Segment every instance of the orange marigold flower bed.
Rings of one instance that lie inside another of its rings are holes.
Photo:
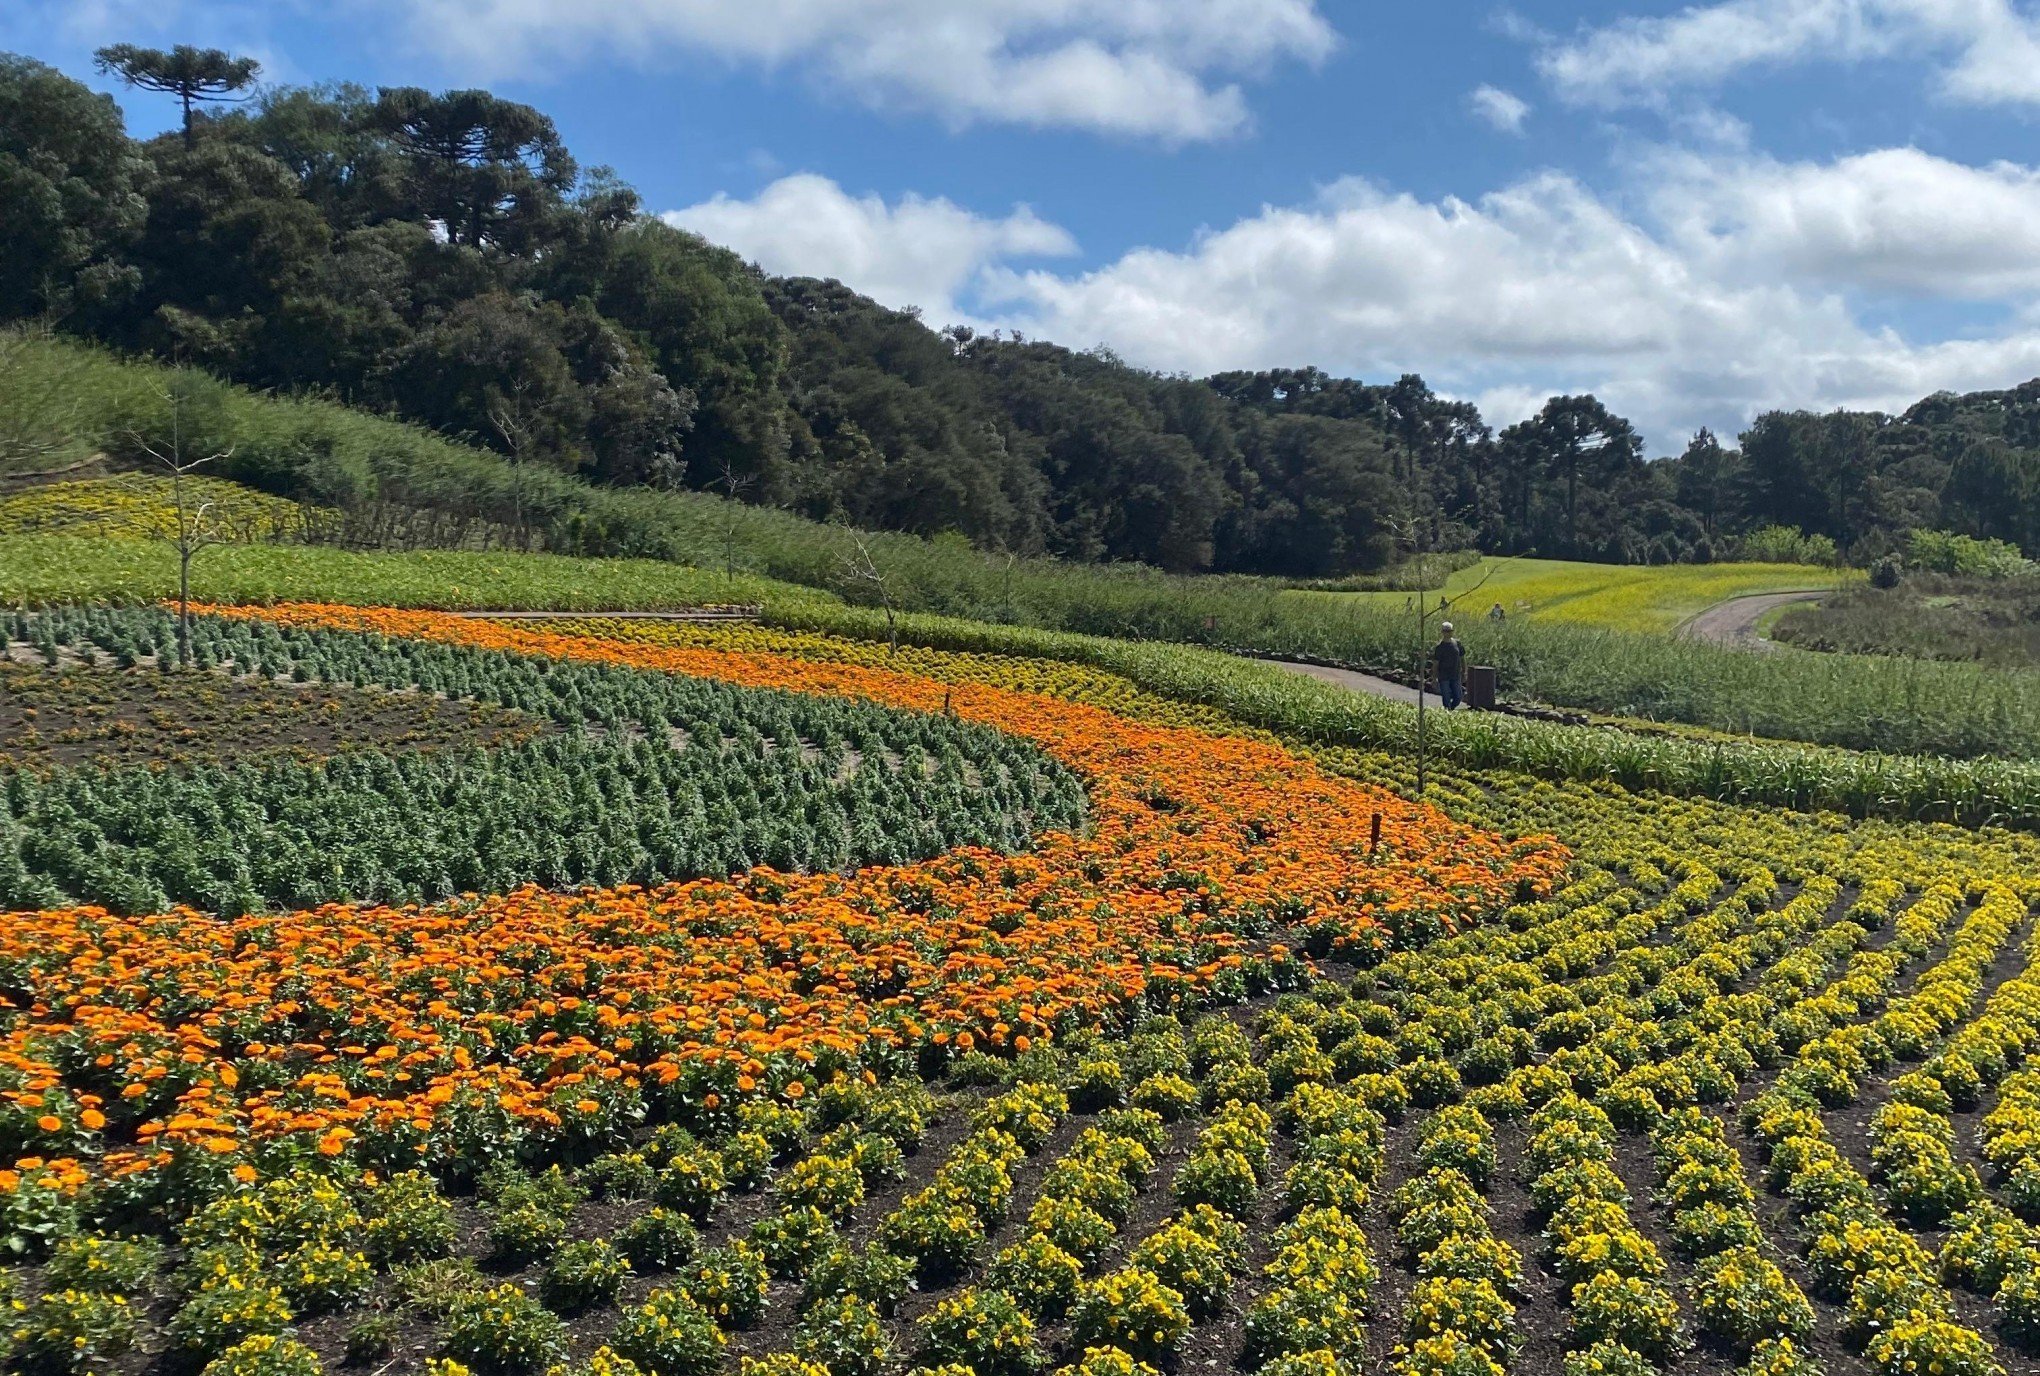
[[[980,685],[948,685],[897,671],[705,648],[651,645],[417,612],[298,606],[227,614],[632,666],[958,715],[1032,740],[1084,778],[1092,805],[1086,833],[1045,835],[1023,856],[964,850],[921,863],[834,876],[753,871],[736,879],[562,894],[529,890],[420,908],[340,906],[227,921],[188,911],[124,920],[90,907],[11,915],[0,949],[0,1010],[13,1009],[0,1042],[0,1138],[19,1158],[0,1189],[21,1181],[131,1175],[162,1169],[221,1173],[350,1153],[361,1165],[467,1167],[513,1149],[542,1155],[595,1149],[647,1118],[719,1126],[748,1095],[794,1096],[843,1068],[905,1066],[964,1047],[1016,1048],[1137,1001],[1241,997],[1300,979],[1305,952],[1366,955],[1449,931],[1553,882],[1569,858],[1550,838],[1509,843],[1422,806],[1330,775],[1275,745],[1126,720],[1092,707]]]

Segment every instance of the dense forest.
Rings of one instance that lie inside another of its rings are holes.
[[[130,139],[113,99],[33,60],[0,55],[0,316],[187,363],[255,386],[331,396],[605,484],[703,488],[860,526],[965,538],[988,550],[1213,570],[1334,578],[1422,550],[1468,548],[1636,563],[1726,558],[1749,530],[1781,524],[1827,538],[1856,558],[1876,557],[1917,526],[2040,543],[2040,381],[2005,393],[1931,397],[1902,415],[1775,413],[1760,416],[1731,449],[1703,431],[1678,457],[1647,462],[1635,429],[1590,396],[1554,396],[1536,416],[1496,432],[1471,405],[1434,394],[1416,375],[1378,386],[1302,368],[1194,379],[1139,371],[1108,353],[927,323],[826,280],[776,278],[644,212],[636,193],[608,169],[581,169],[543,112],[476,90],[258,87],[255,64],[214,51],[105,49],[101,72],[179,102],[181,127],[153,140]]]

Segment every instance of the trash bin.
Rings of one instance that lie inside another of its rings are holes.
[[[1469,666],[1466,673],[1465,694],[1466,705],[1471,709],[1492,710],[1496,707],[1497,677],[1495,668],[1491,666]]]

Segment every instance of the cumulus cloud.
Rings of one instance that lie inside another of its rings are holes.
[[[1335,47],[1336,37],[1314,0],[831,0],[605,0],[367,0],[405,15],[415,38],[457,72],[477,80],[537,74],[594,57],[651,64],[691,53],[747,65],[800,70],[870,104],[931,112],[956,124],[999,123],[1078,129],[1172,142],[1221,138],[1243,129],[1250,115],[1236,78],[1262,75],[1280,61],[1318,62]]]
[[[891,307],[918,306],[932,326],[968,319],[958,300],[993,263],[1074,254],[1078,247],[1067,231],[1020,205],[1003,218],[984,217],[944,199],[907,195],[891,206],[878,196],[854,197],[826,177],[799,173],[778,180],[751,200],[722,196],[663,216],[668,222],[728,246],[776,274],[833,277]]]
[[[1865,322],[1865,300],[1892,290],[2017,300],[2040,293],[2029,231],[2005,236],[2035,174],[2014,168],[1963,169],[1904,151],[1827,165],[1668,164],[1653,210],[1631,215],[1566,175],[1541,173],[1474,200],[1425,201],[1357,180],[1338,182],[1305,207],[1273,207],[1178,250],[1143,249],[1084,274],[992,270],[987,282],[1006,319],[1037,335],[1107,343],[1138,364],[1197,373],[1308,362],[1374,379],[1417,369],[1436,385],[1498,409],[1490,418],[1511,421],[1551,392],[1589,390],[1632,417],[1661,449],[1702,423],[1730,433],[1757,411],[1776,406],[1901,406],[1937,389],[2000,386],[2040,373],[2040,330],[2031,319],[1977,337],[1915,340]],[[1936,187],[1938,218],[1904,214],[1896,188],[1911,180]],[[1716,219],[1679,209],[1702,190],[1722,193],[1728,208]],[[1973,201],[1987,227],[1980,235],[1953,229]]]
[[[1718,0],[1666,16],[1626,17],[1547,46],[1540,59],[1540,70],[1564,99],[1605,106],[1660,104],[1670,89],[1716,84],[1748,69],[1811,61],[1853,62],[1899,55],[1920,55],[1939,63],[1940,89],[1952,99],[1983,104],[2040,102],[2040,22],[2015,8],[2012,0]]]
[[[1984,302],[2040,292],[2040,172],[2006,162],[1973,167],[1907,148],[1894,147],[1823,164],[1668,156],[1658,166],[1654,196],[1655,212],[1678,242],[1709,263],[1715,275],[1753,275],[1926,297]]]
[[[1510,134],[1520,134],[1532,107],[1526,101],[1510,92],[1491,85],[1481,85],[1470,94],[1469,103],[1474,114],[1497,131]]]

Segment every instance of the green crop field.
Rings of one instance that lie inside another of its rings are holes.
[[[1861,578],[1848,571],[1801,565],[1743,564],[1624,566],[1552,560],[1488,558],[1450,575],[1440,592],[1465,620],[1485,616],[1492,604],[1500,603],[1508,616],[1644,633],[1668,631],[1713,605],[1732,598],[1763,593],[1826,589]],[[1406,606],[1413,595],[1406,592],[1323,593],[1297,592],[1295,598],[1343,598],[1369,607],[1394,609]]]

